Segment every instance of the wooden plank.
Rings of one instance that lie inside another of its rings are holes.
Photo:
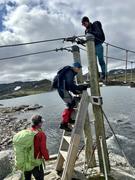
[[[56,170],[58,171],[62,171],[63,168],[63,164],[65,160],[63,157],[60,152],[62,150],[68,150],[68,146],[69,147],[67,143],[65,141],[63,137],[66,135],[71,135],[71,133],[64,131],[63,132],[63,133],[60,145],[59,149],[58,153],[59,152],[58,154],[56,166]]]
[[[66,161],[64,170],[62,176],[61,180],[70,180],[72,179],[72,175],[73,173],[76,160],[77,152],[78,152],[78,148],[80,141],[80,135],[76,134],[75,134],[72,141],[71,145],[69,149],[67,157],[68,157]]]
[[[70,144],[71,138],[70,136],[65,136],[64,134],[63,138],[65,139],[68,144]]]
[[[106,164],[107,168],[107,173],[109,173],[110,169],[109,157],[108,154],[106,142],[105,133],[104,121],[103,117],[102,108],[101,106],[95,105],[93,103],[93,110],[95,118],[95,124],[96,134],[96,138],[98,153],[99,163],[101,172],[104,172],[103,161],[102,157],[100,144],[99,139],[100,136],[102,136],[103,140],[103,144],[105,159]],[[90,76],[91,92],[91,96],[101,96],[100,93],[100,91],[98,79],[98,68],[96,59],[95,46],[94,40],[94,36],[90,34],[87,34],[86,37],[87,41],[86,46],[87,44],[87,50],[88,60],[89,68],[88,66]]]
[[[60,153],[65,160],[67,159],[67,151],[64,151],[60,150]]]
[[[84,127],[85,143],[85,159],[86,163],[88,163],[90,159],[92,151],[92,147],[93,143],[91,129],[90,122],[89,124],[90,118],[88,112],[87,113],[87,114]],[[78,46],[75,45],[73,46],[72,47],[74,62],[80,62],[81,64],[80,51],[80,50]],[[82,70],[81,70],[79,74],[78,76],[77,74],[77,82],[78,84],[83,83],[84,83],[84,80]],[[95,154],[94,153],[92,160],[91,167],[94,167],[96,164],[95,158]]]
[[[85,122],[84,116],[85,118],[87,113],[88,107],[89,102],[88,95],[87,91],[83,91],[82,97],[79,105],[78,112],[76,116],[75,125],[73,131],[74,134],[78,134],[81,135],[83,130],[84,124],[84,120]]]
[[[71,142],[70,142],[71,144],[68,151],[66,163],[65,161],[65,166],[62,176],[62,178],[60,179],[65,180],[69,180],[73,177],[72,176],[73,173],[76,160],[77,152],[78,154],[78,149],[80,142],[80,140],[83,129],[86,116],[89,102],[88,101],[88,95],[87,91],[84,91],[82,95],[82,97],[79,105],[78,112],[76,118],[75,126],[72,134]]]

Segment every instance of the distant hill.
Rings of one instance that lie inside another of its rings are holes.
[[[31,94],[35,94],[49,91],[51,90],[51,81],[46,79],[38,81],[29,81],[25,82],[19,81],[13,83],[5,84],[0,84],[0,99],[5,99],[17,97],[31,95]]]
[[[110,70],[108,73],[108,79],[111,80],[116,79],[117,80],[124,81],[125,79],[125,69],[112,69],[114,70]],[[131,78],[131,69],[127,69],[127,78],[130,82]],[[135,68],[133,69],[132,70],[132,76],[134,82],[135,80]],[[87,72],[85,75],[84,73],[84,79],[87,80],[89,79],[89,76]]]

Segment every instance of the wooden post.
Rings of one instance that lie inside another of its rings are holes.
[[[128,50],[126,50],[126,58],[125,71],[125,83],[127,83],[127,69],[128,57]]]
[[[89,104],[88,95],[87,91],[84,91],[82,95],[82,97],[79,105],[78,112],[76,118],[76,120],[72,134],[72,136],[69,149],[68,150],[67,158],[64,169],[61,180],[71,180],[72,178],[72,176],[76,160],[76,156],[77,154],[80,141],[84,125],[86,116],[87,115],[88,105]]]
[[[93,159],[92,157],[91,162],[89,162],[90,160],[93,149],[92,148],[93,142],[92,137],[90,124],[88,112],[87,113],[87,114],[84,126],[85,142],[85,160],[87,165],[89,165],[89,167],[94,167],[96,165],[95,156],[96,155],[93,155]],[[78,46],[74,45],[73,47],[72,45],[72,49],[74,62],[78,62],[81,63],[80,55],[80,51]],[[81,71],[77,76],[77,81],[78,85],[79,83],[83,83],[84,82],[83,78],[82,69]]]
[[[102,136],[103,142],[104,153],[105,161],[107,169],[107,173],[109,173],[110,169],[110,166],[108,152],[106,142],[105,131],[103,115],[102,108],[101,106],[95,105],[93,103],[93,109],[95,120],[96,139],[97,144],[98,154],[100,170],[102,172],[104,172],[103,160],[101,150],[99,139],[100,136]],[[87,51],[88,57],[89,71],[90,75],[91,95],[94,96],[100,96],[100,92],[98,78],[98,71],[96,58],[95,49],[94,37],[92,34],[88,34],[86,35],[87,45]]]
[[[106,47],[106,75],[105,80],[107,83],[108,79],[108,72],[107,74],[108,70],[108,52],[109,46],[107,42]]]
[[[131,61],[131,82],[133,82],[133,61]]]

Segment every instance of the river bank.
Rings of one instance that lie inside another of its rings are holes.
[[[38,109],[42,108],[42,106],[37,104],[33,105],[24,105],[12,107],[2,107],[2,105],[1,104],[0,111],[0,128],[0,151],[10,149],[12,148],[12,138],[15,133],[23,129],[24,129],[28,128],[31,122],[30,123],[29,119],[23,118],[18,118],[17,115],[18,114],[30,111],[34,111]]]

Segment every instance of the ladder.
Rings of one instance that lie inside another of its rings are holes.
[[[76,116],[74,128],[73,127],[72,133],[70,132],[64,131],[63,134],[59,150],[56,167],[56,170],[61,172],[63,169],[61,180],[71,180],[72,178],[73,173],[76,160],[79,146],[82,133],[84,126],[84,124],[88,108],[89,101],[89,97],[87,91],[83,91],[82,97],[81,98]]]

